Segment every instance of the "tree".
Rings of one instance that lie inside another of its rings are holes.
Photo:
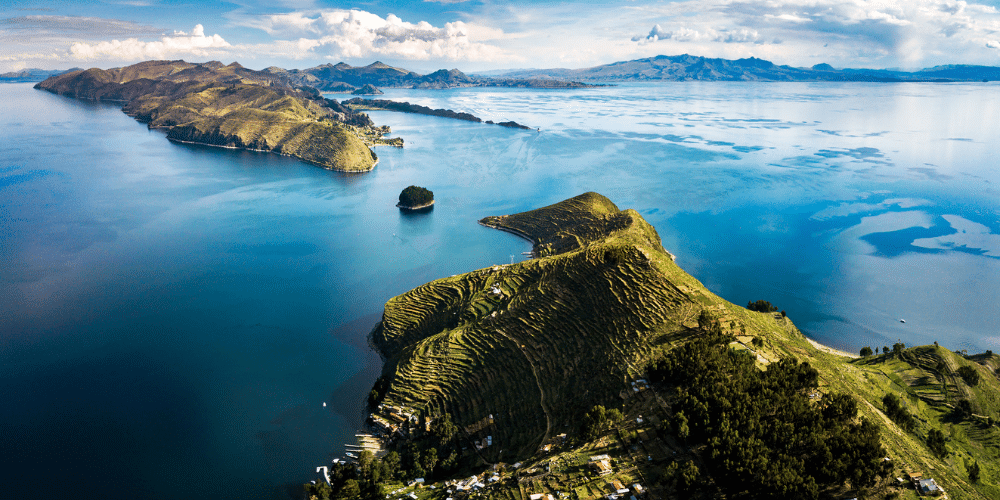
[[[967,365],[959,368],[957,372],[969,386],[974,386],[978,385],[980,378],[978,371]]]
[[[892,348],[893,354],[897,356],[901,354],[905,348],[905,344],[901,342],[898,342],[894,344]]]
[[[690,430],[687,417],[684,415],[683,411],[678,411],[675,416],[675,420],[677,431],[678,437],[685,445],[690,434]]]
[[[867,346],[865,347],[864,347],[860,350],[860,354],[861,356],[866,358],[873,355],[873,351],[872,351],[871,347]]]
[[[438,461],[437,448],[429,448],[423,455],[421,463],[427,474],[433,474],[433,471]]]
[[[932,429],[928,431],[927,440],[927,444],[929,448],[934,454],[940,458],[945,458],[948,454],[944,435],[939,429]]]
[[[912,415],[903,407],[899,399],[894,395],[890,393],[885,395],[882,401],[884,405],[886,415],[907,432],[913,432],[916,427],[916,421]]]
[[[769,313],[778,311],[777,307],[773,306],[770,302],[763,300],[757,300],[748,302],[747,309],[753,311]]]
[[[350,480],[345,481],[344,485],[338,493],[337,497],[343,499],[354,499],[360,497],[361,491],[358,481],[353,479],[348,479]]]
[[[970,481],[974,483],[978,483],[980,478],[981,471],[977,460],[970,465],[967,468]]]
[[[883,346],[882,352],[884,353],[882,354],[887,354],[890,352],[890,348],[887,346]]]
[[[391,480],[398,476],[399,471],[400,459],[399,454],[395,451],[391,451],[382,458],[382,462],[386,467],[387,479]]]
[[[442,417],[438,418],[434,426],[434,432],[439,436],[441,445],[451,442],[458,430],[457,426],[453,422],[449,413],[445,413]]]
[[[956,404],[953,410],[953,414],[957,419],[962,420],[969,418],[974,414],[974,412],[970,401],[965,399],[960,399]]]

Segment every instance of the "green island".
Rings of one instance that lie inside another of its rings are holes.
[[[721,299],[676,265],[654,229],[635,210],[621,210],[599,193],[589,193],[525,213],[482,218],[480,224],[516,233],[532,241],[534,258],[435,280],[389,300],[370,340],[386,361],[369,397],[371,434],[360,437],[357,463],[335,462],[315,484],[305,484],[306,498],[410,498],[421,499],[496,498],[513,500],[627,498],[842,498],[915,499],[923,494],[978,499],[999,498],[1000,448],[1000,381],[996,375],[1000,360],[990,352],[972,355],[938,346],[862,348],[858,357],[808,341],[776,306],[762,300],[741,307]]]
[[[400,193],[397,207],[407,210],[418,210],[430,207],[434,204],[433,192],[423,187],[412,185],[406,188]]]
[[[105,70],[95,68],[64,73],[42,81],[35,87],[65,96],[124,103],[123,111],[154,128],[167,129],[167,138],[173,141],[221,147],[273,152],[293,157],[328,169],[349,172],[372,171],[378,160],[371,147],[377,145],[403,146],[400,138],[385,140],[381,137],[389,132],[388,127],[376,127],[366,115],[352,110],[331,99],[324,99],[314,88],[293,85],[289,79],[279,74],[250,70],[234,63],[227,65],[217,62],[197,64],[180,61],[147,61],[130,66]]]

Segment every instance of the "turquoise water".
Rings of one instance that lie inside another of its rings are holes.
[[[108,105],[62,98],[20,84],[0,85],[0,395],[4,400],[0,452],[20,459],[2,473],[19,498],[57,477],[94,496],[125,497],[141,491],[150,498],[285,498],[349,442],[362,417],[362,401],[381,366],[364,340],[388,298],[432,279],[521,258],[529,243],[475,224],[483,216],[522,211],[594,189],[647,217],[681,266],[733,303],[767,298],[813,338],[854,352],[864,345],[941,343],[954,349],[999,349],[1000,228],[996,136],[1000,88],[992,84],[770,84],[674,83],[566,91],[478,89],[440,91],[386,90],[387,97],[539,127],[540,131],[521,131],[426,116],[373,112],[372,118],[406,140],[406,149],[379,148],[380,163],[372,173],[353,175],[328,172],[281,156],[174,144]],[[427,214],[405,215],[393,206],[400,190],[413,183],[433,189],[437,205]]]

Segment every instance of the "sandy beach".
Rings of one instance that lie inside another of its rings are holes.
[[[811,339],[807,338],[808,342],[814,347],[819,350],[834,355],[852,358],[859,358],[861,355],[853,354],[844,351],[832,348],[819,343]]]

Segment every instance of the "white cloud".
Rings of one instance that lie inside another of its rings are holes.
[[[232,46],[217,34],[206,36],[201,24],[195,26],[190,35],[183,32],[177,32],[171,36],[166,36],[156,41],[144,41],[134,38],[98,42],[94,43],[76,42],[70,46],[68,52],[71,59],[80,61],[99,60],[127,60],[164,59],[180,57],[210,57],[219,55]]]
[[[332,60],[367,58],[391,58],[415,60],[488,61],[513,58],[510,54],[493,45],[475,41],[474,38],[484,39],[502,36],[501,31],[483,26],[470,25],[460,21],[447,23],[442,27],[436,27],[424,21],[410,23],[390,13],[385,18],[365,11],[336,9],[270,15],[240,20],[241,24],[263,30],[277,39],[274,43],[252,46],[253,50],[294,59],[321,57]]]
[[[1000,13],[992,6],[957,0],[908,0],[904,2],[865,0],[684,0],[666,5],[634,6],[635,13],[656,24],[649,34],[628,37],[638,44],[637,52],[646,51],[643,46],[653,41],[670,41],[655,50],[662,52],[671,46],[685,52],[684,43],[697,44],[703,55],[716,57],[742,50],[744,54],[777,57],[779,63],[804,65],[826,62],[841,66],[888,66],[921,67],[944,63],[997,64],[996,53],[988,49],[1000,48],[995,33],[1000,32]],[[772,43],[759,48],[763,40],[782,40],[781,48]],[[732,44],[732,48],[723,48],[720,44]]]
[[[682,27],[674,31],[667,31],[657,23],[645,37],[633,37],[632,41],[643,43],[655,42],[661,40],[672,40],[680,42],[705,41],[728,43],[758,43],[762,38],[756,30],[741,28],[734,30],[707,28],[703,31]]]

